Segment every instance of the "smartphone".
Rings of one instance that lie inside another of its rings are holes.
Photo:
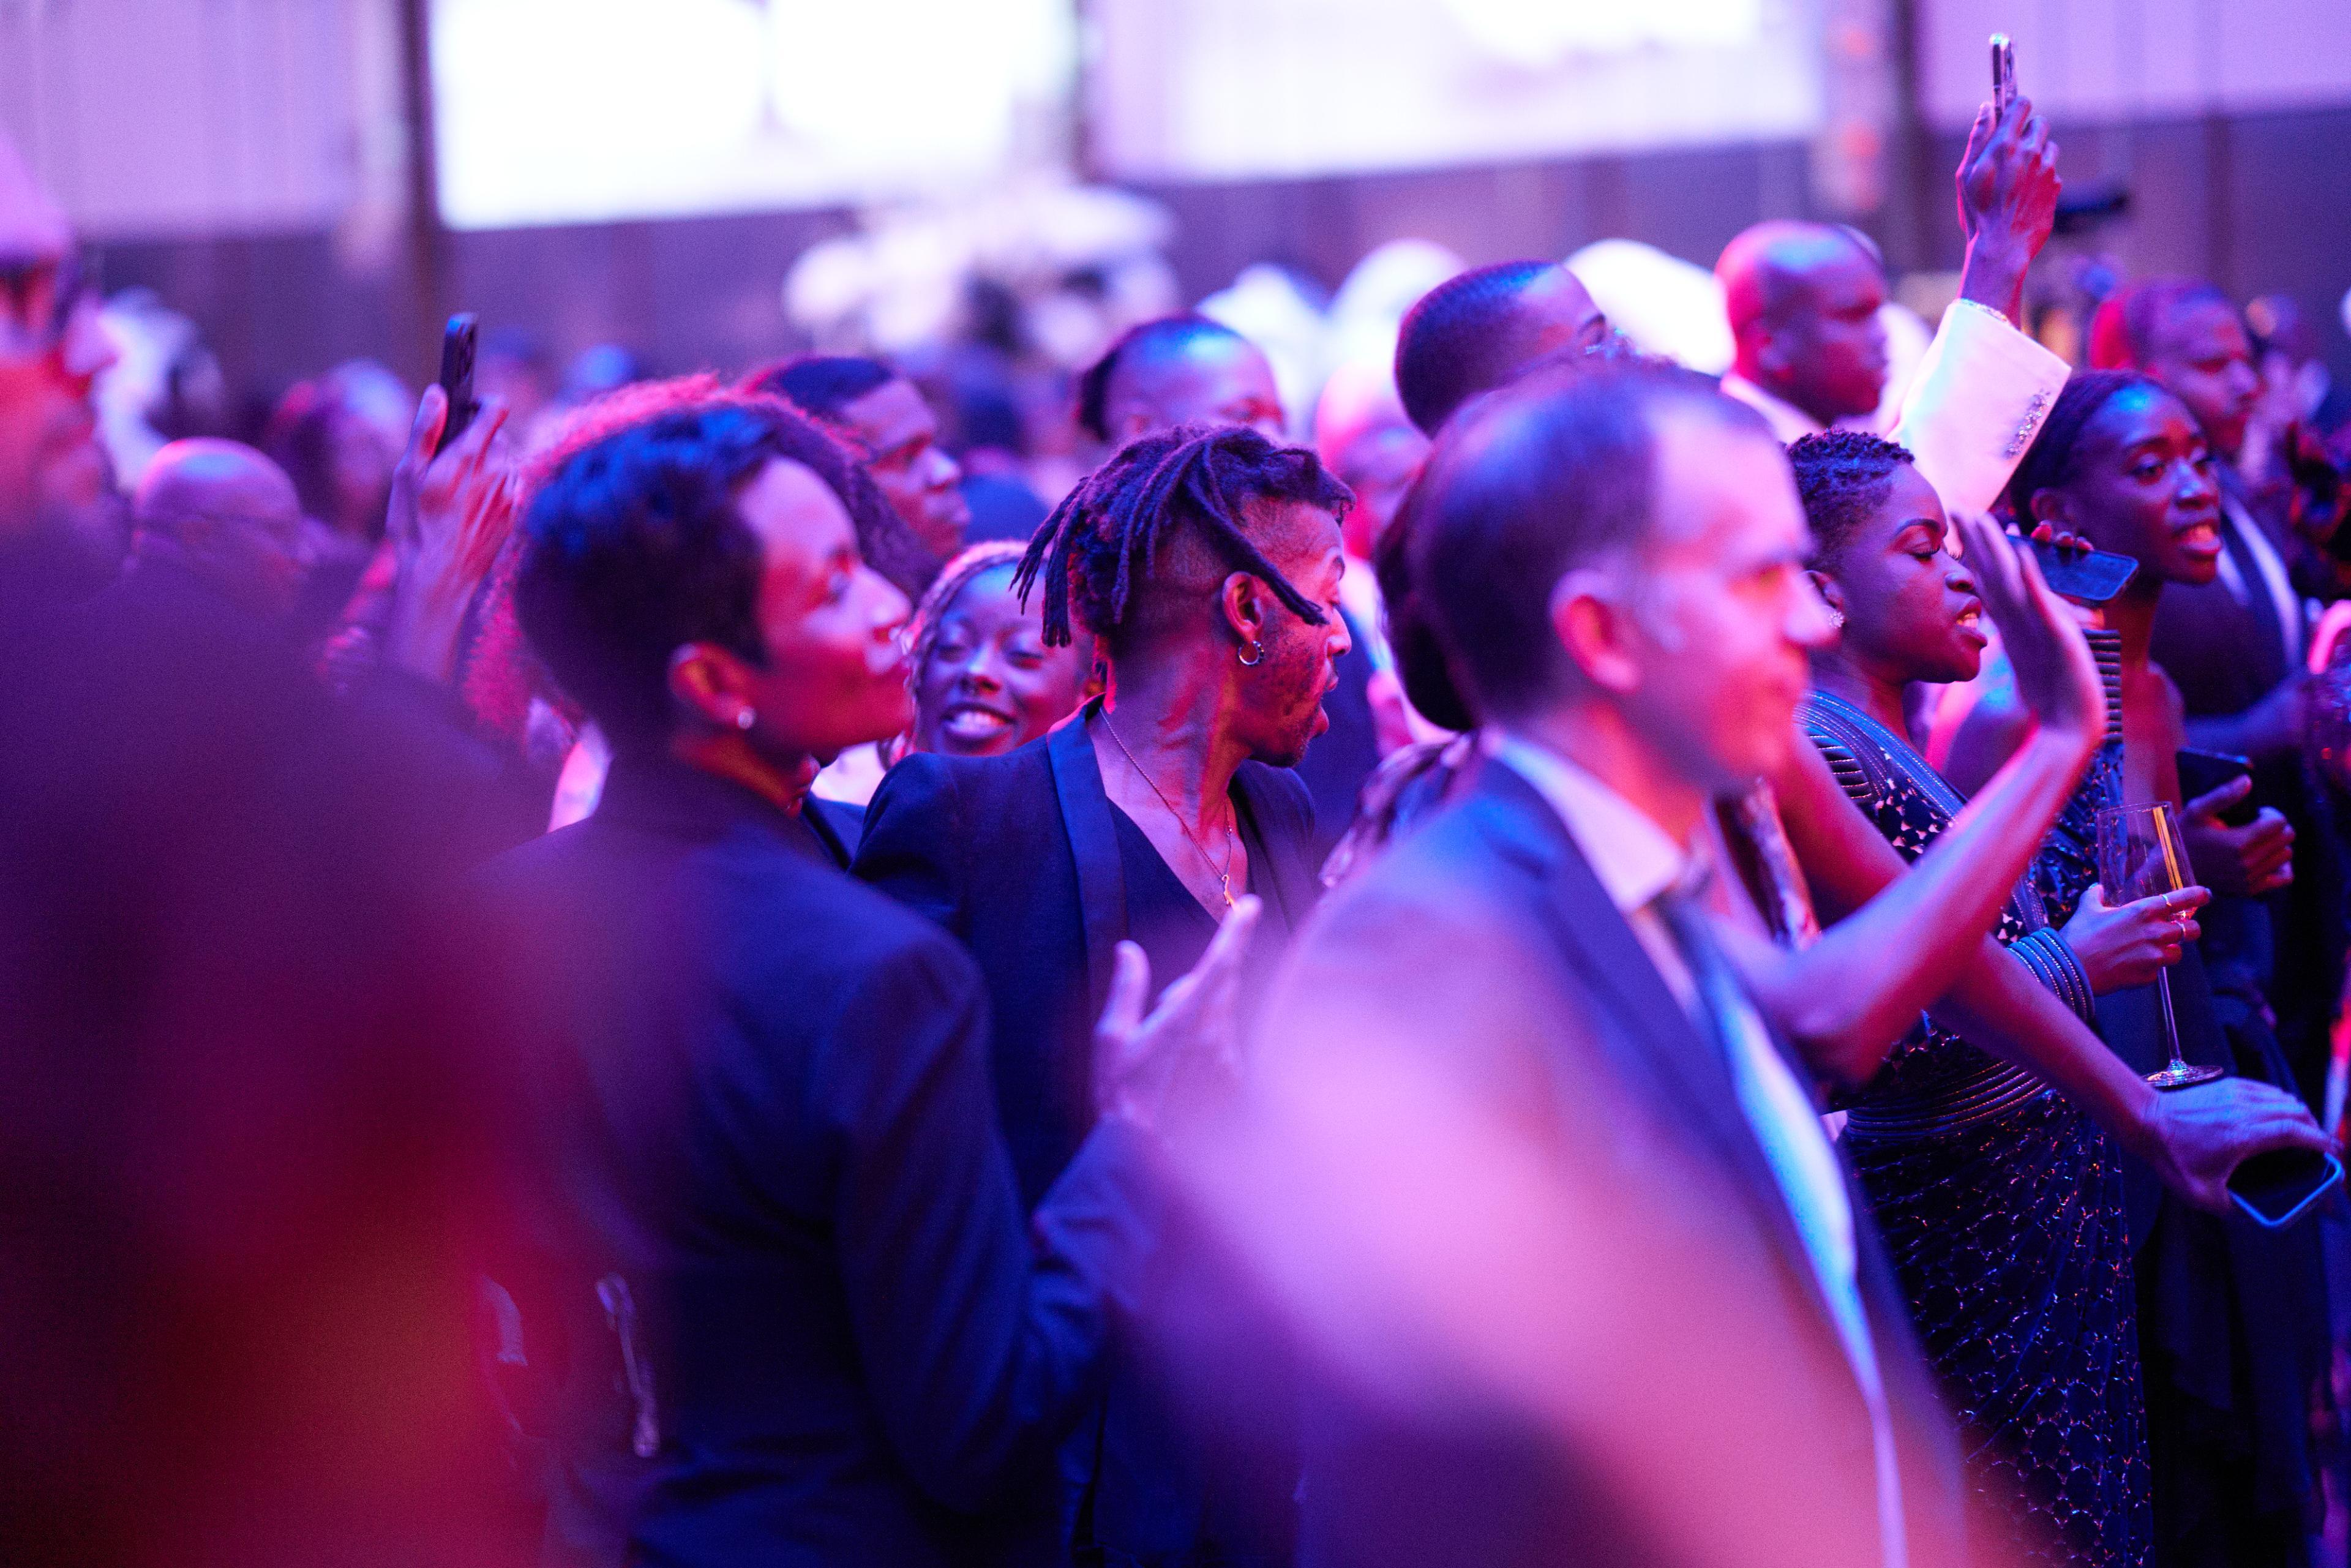
[[[2344,1181],[2344,1166],[2334,1155],[2314,1150],[2291,1147],[2252,1155],[2239,1165],[2227,1184],[2231,1199],[2241,1211],[2264,1228],[2283,1228],[2305,1216],[2323,1197]]]
[[[453,314],[444,330],[439,382],[449,402],[444,427],[435,449],[435,456],[457,439],[475,418],[480,408],[473,390],[479,318],[472,313]]]
[[[2018,94],[2012,43],[2007,34],[1994,33],[1990,39],[1992,87],[1992,101],[1996,117],[2003,116]]]
[[[2138,562],[2131,558],[2097,550],[2078,550],[2039,540],[2028,539],[2044,580],[2055,593],[2086,605],[2098,606],[2114,599],[2135,576]]]
[[[2183,799],[2190,801],[2252,773],[2252,763],[2246,757],[2183,747],[2177,752],[2177,762]],[[2258,810],[2251,794],[2221,814],[2220,821],[2227,826],[2246,826],[2255,819]]]

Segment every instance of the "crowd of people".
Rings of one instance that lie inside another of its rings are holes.
[[[251,445],[208,434],[168,441],[119,490],[91,401],[112,353],[65,216],[0,142],[0,976],[10,1016],[0,1060],[0,1335],[13,1345],[0,1532],[20,1562],[1237,1564],[2297,1564],[2343,1560],[2351,1296],[2341,1204],[2274,1229],[2231,1208],[2229,1179],[2250,1157],[2336,1148],[2329,1084],[2350,933],[2341,639],[2351,446],[2306,382],[2268,373],[2301,323],[2189,278],[2119,286],[2073,366],[2022,329],[2028,273],[2055,219],[2058,148],[2022,99],[1979,117],[1955,182],[1967,264],[1923,360],[1889,395],[1883,262],[1850,228],[1775,220],[1738,235],[1716,267],[1735,360],[1718,378],[1635,347],[1565,265],[1511,261],[1447,276],[1299,410],[1259,343],[1205,313],[1131,323],[1067,389],[1082,464],[1061,484],[904,366],[848,354],[553,390],[526,344],[487,351],[477,416],[352,365],[294,387]],[[2181,826],[2178,887],[2111,886],[2100,813],[2162,802]],[[2112,594],[2065,599],[2049,580],[2093,549],[2132,569]],[[2158,1090],[2173,1044],[2213,1081]]]

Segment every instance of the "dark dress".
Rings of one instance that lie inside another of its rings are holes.
[[[1873,1082],[1847,1098],[1846,1145],[1911,1307],[1917,1329],[1961,1422],[1973,1484],[1996,1505],[2018,1559],[2116,1565],[2145,1563],[2152,1533],[2147,1438],[2139,1377],[2129,1244],[2118,1152],[2101,1128],[2030,1071],[1997,1060],[1928,1019],[1898,1045]],[[1854,800],[1905,859],[1916,860],[1948,826],[1962,800],[1908,744],[1842,698],[1814,691],[1802,709],[1806,729]],[[2089,999],[2028,879],[2004,909],[1997,936],[2079,1010]]]

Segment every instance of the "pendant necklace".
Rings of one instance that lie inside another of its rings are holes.
[[[1229,885],[1230,870],[1237,843],[1229,805],[1225,832],[1228,841],[1227,851],[1222,866],[1218,867],[1205,845],[1186,822],[1182,815],[1134,758],[1119,735],[1105,713],[1102,717],[1102,725],[1131,768],[1141,778],[1174,820],[1180,831],[1200,852],[1205,862],[1218,870],[1222,901],[1228,910],[1236,905]]]

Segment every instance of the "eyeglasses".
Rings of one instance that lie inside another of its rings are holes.
[[[75,253],[61,257],[0,258],[0,302],[5,302],[5,319],[0,319],[0,353],[29,356],[56,350],[62,345],[78,308],[98,293],[98,270],[94,256]]]

